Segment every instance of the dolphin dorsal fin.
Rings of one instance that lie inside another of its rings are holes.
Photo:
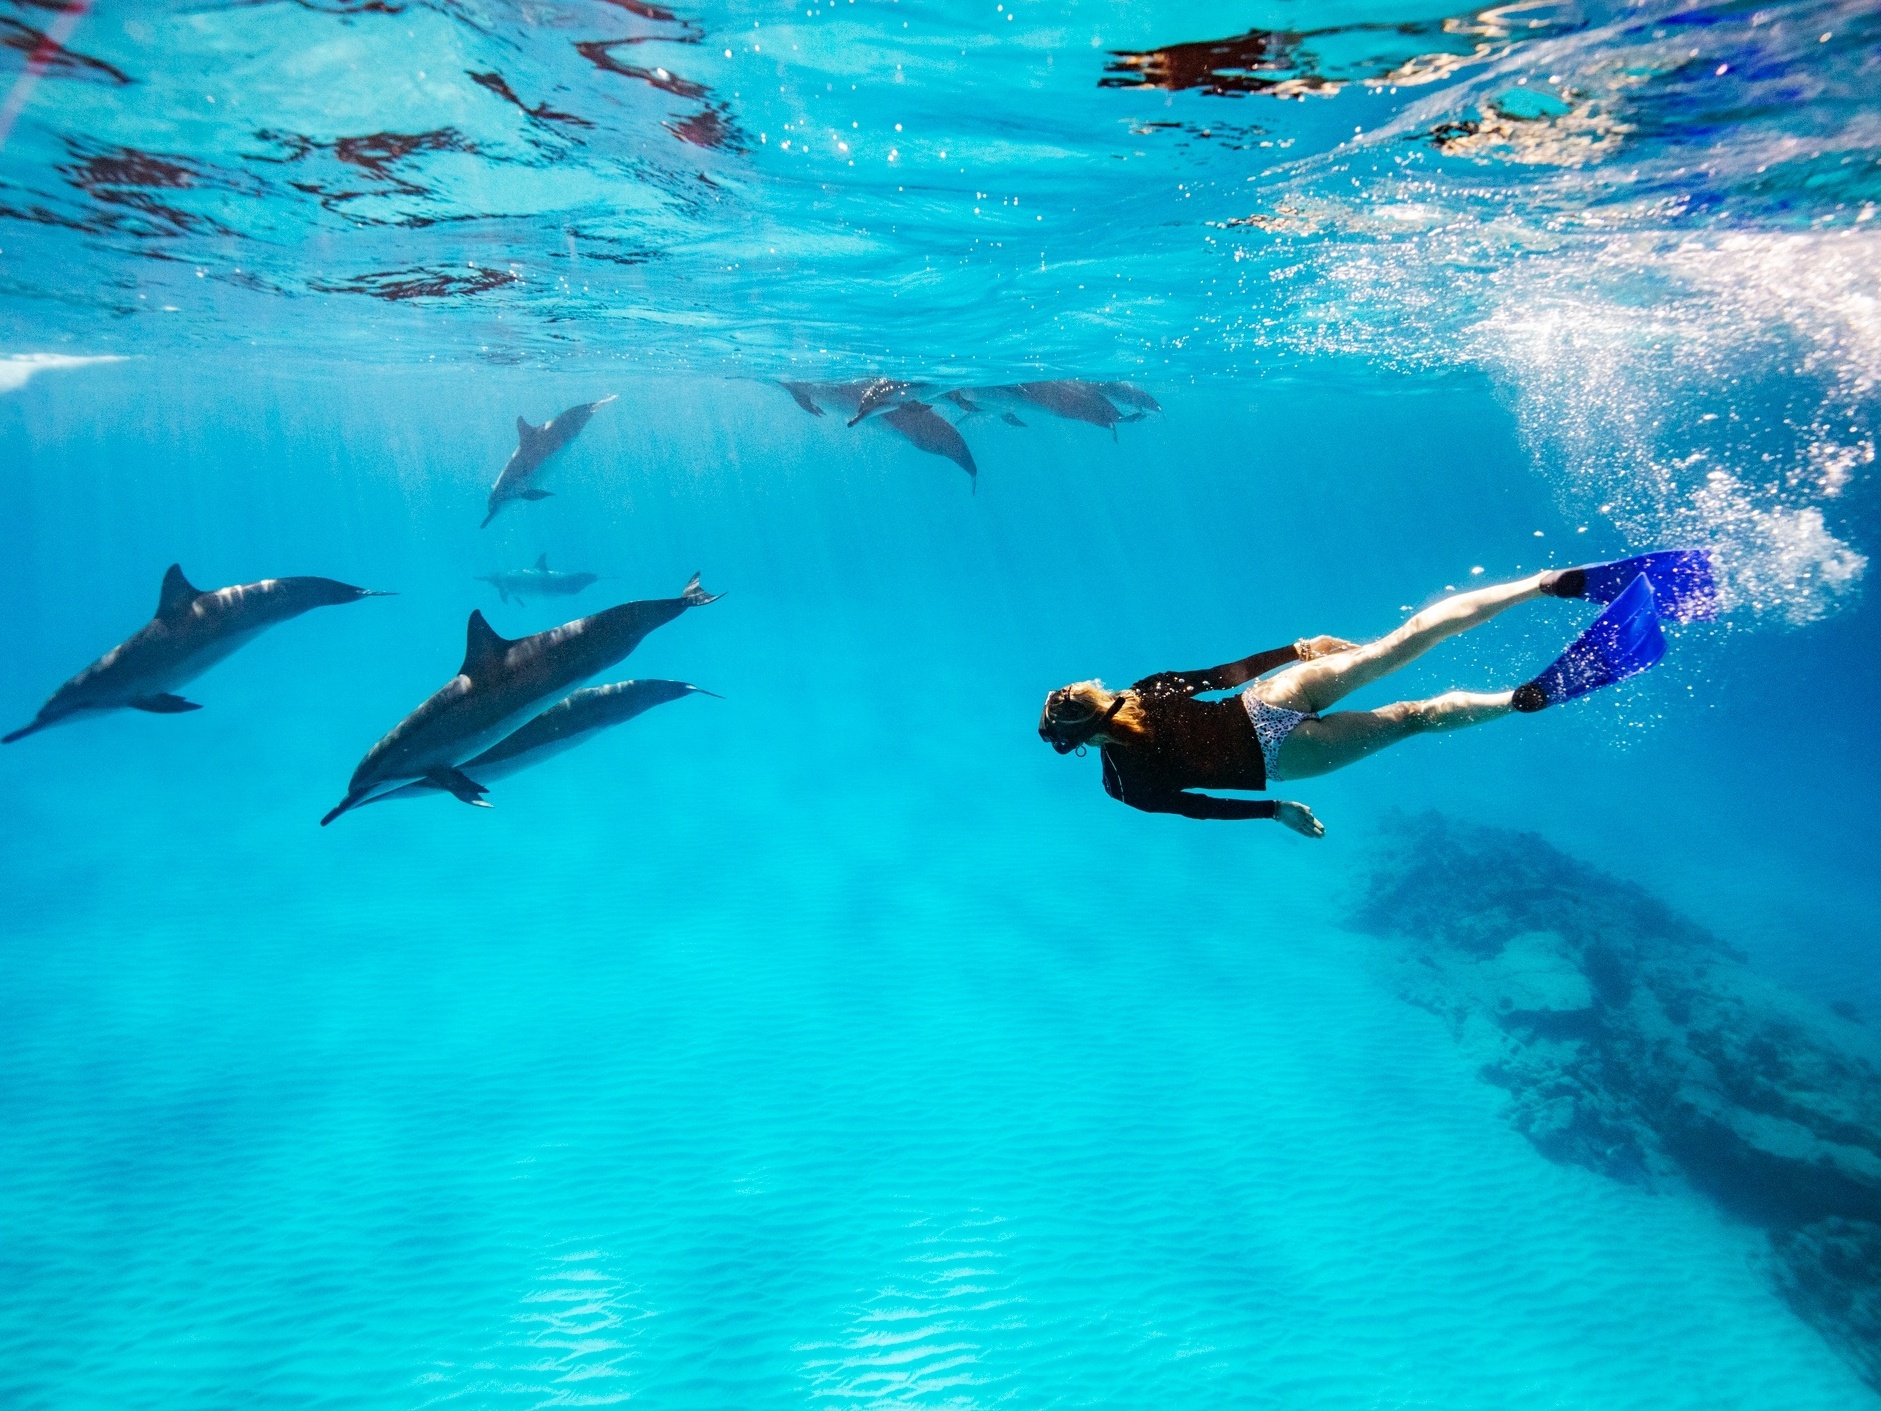
[[[173,563],[166,572],[162,582],[156,618],[165,619],[187,612],[199,595],[199,590],[188,581],[179,565]]]
[[[546,551],[538,556],[535,566],[538,571],[548,571],[548,566],[546,558]]]
[[[523,416],[517,415],[516,426],[519,442],[526,444],[537,430],[529,424]]]
[[[466,651],[460,674],[474,678],[499,660],[513,643],[499,635],[492,629],[479,611],[473,610],[468,621]]]

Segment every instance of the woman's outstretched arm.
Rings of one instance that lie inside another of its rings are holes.
[[[1241,820],[1246,819],[1271,819],[1276,815],[1277,801],[1270,799],[1250,799],[1218,796],[1190,791],[1174,791],[1129,800],[1132,806],[1144,811],[1170,813],[1197,819]]]
[[[1111,797],[1141,811],[1171,813],[1203,820],[1273,819],[1307,837],[1323,837],[1324,828],[1305,805],[1284,800],[1223,797],[1198,792],[1167,789],[1142,791],[1126,796],[1124,783],[1108,748],[1103,753],[1103,787]]]
[[[1190,791],[1175,791],[1170,793],[1154,795],[1145,800],[1130,800],[1133,806],[1145,811],[1173,813],[1190,818],[1209,820],[1272,819],[1305,836],[1315,838],[1323,836],[1324,828],[1305,805],[1285,800],[1233,798]]]
[[[1136,689],[1175,689],[1189,695],[1211,691],[1233,689],[1279,667],[1349,649],[1355,645],[1342,639],[1326,636],[1300,640],[1290,645],[1255,653],[1245,658],[1203,670],[1160,673],[1136,684]]]

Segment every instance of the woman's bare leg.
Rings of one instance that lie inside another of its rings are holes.
[[[1489,721],[1510,713],[1512,691],[1484,694],[1454,691],[1425,701],[1396,703],[1370,711],[1344,711],[1300,722],[1282,743],[1277,764],[1281,779],[1291,781],[1333,772],[1391,745],[1415,735],[1457,729]]]
[[[1480,625],[1512,606],[1539,596],[1540,574],[1513,583],[1494,585],[1449,597],[1419,612],[1389,635],[1355,649],[1293,665],[1253,686],[1258,698],[1278,707],[1308,712],[1322,711],[1348,694],[1399,669],[1446,639]]]

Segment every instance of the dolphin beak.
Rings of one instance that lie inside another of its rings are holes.
[[[36,721],[0,737],[0,744],[10,744],[46,728],[44,724]]]
[[[332,823],[339,816],[357,806],[365,800],[361,797],[350,794],[332,809],[321,819],[320,826],[325,827]]]

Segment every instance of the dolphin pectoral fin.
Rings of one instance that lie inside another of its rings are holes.
[[[1016,415],[1008,411],[1001,414],[1001,420],[1010,425],[1016,427],[1025,427],[1026,423]]]
[[[461,770],[451,767],[441,766],[427,772],[424,778],[438,787],[450,793],[464,803],[480,807],[491,807],[481,800],[481,796],[488,792],[487,788],[470,779]]]
[[[201,705],[170,693],[161,693],[131,699],[127,703],[131,708],[145,712],[166,714],[175,713],[183,713],[202,709]]]
[[[530,501],[538,501],[550,497],[554,492],[531,488],[520,492],[518,497]]]

